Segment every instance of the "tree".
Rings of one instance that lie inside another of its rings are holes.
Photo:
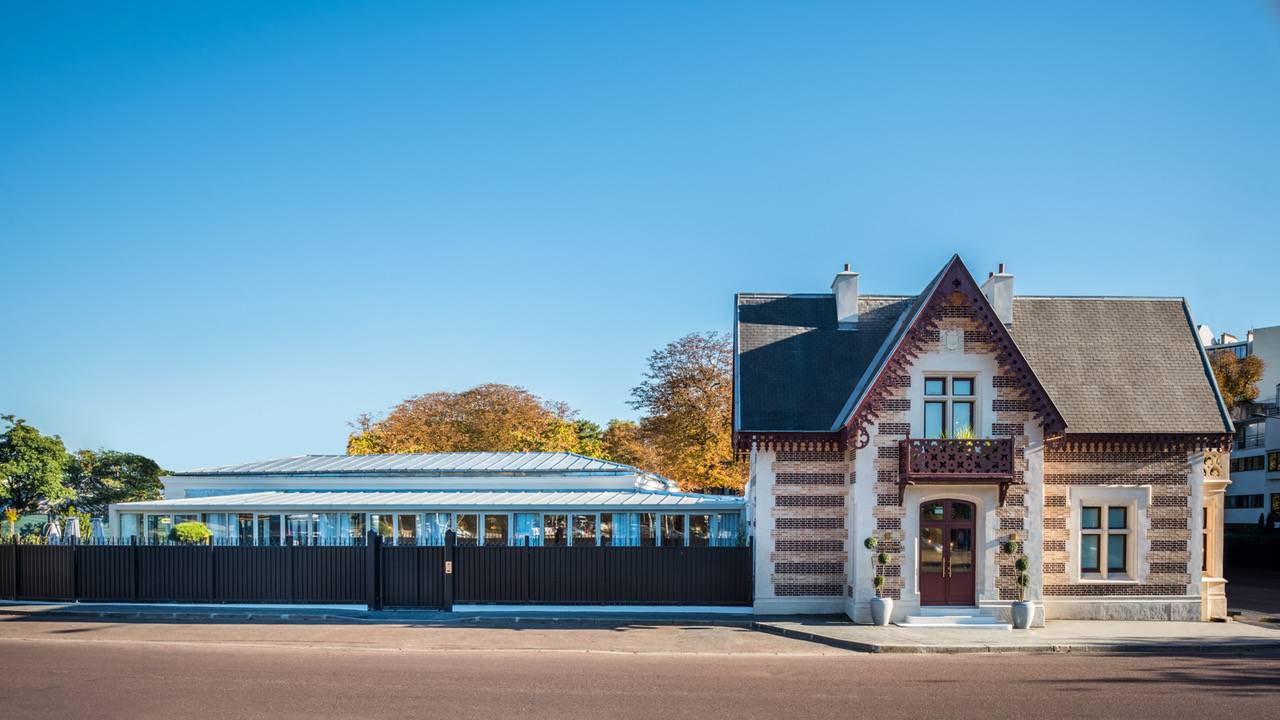
[[[458,393],[438,392],[411,397],[393,408],[384,419],[376,419],[370,414],[361,415],[353,424],[355,431],[349,437],[347,450],[349,454],[476,451],[577,451],[594,448],[599,426],[575,419],[577,412],[562,402],[546,401],[519,387],[500,384],[485,384]]]
[[[10,426],[0,436],[0,500],[23,514],[49,508],[71,496],[71,491],[64,483],[64,471],[69,458],[64,445],[59,436],[45,436],[24,421],[12,415],[4,415],[0,418]]]
[[[602,435],[602,458],[635,467],[656,471],[659,466],[656,449],[650,444],[649,439],[639,423],[629,420],[612,419],[608,424]]]
[[[103,515],[107,510],[107,506],[114,503],[160,499],[163,487],[161,478],[165,473],[155,461],[138,454],[103,449],[98,451],[82,450],[71,456],[67,468],[67,485],[75,492],[77,506],[93,515]]]
[[[644,435],[657,451],[659,472],[689,490],[740,490],[744,483],[744,470],[736,460],[732,445],[732,341],[726,333],[705,332],[687,335],[650,354],[643,382],[632,390],[632,407],[648,414],[640,424]]]
[[[1251,355],[1240,359],[1230,350],[1221,350],[1210,353],[1210,361],[1213,372],[1224,401],[1229,409],[1233,408],[1238,404],[1254,401],[1260,395],[1257,385],[1264,373],[1264,362],[1256,356]]]

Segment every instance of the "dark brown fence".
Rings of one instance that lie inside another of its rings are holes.
[[[451,609],[454,604],[576,604],[749,605],[752,592],[752,556],[750,547],[495,547],[455,546],[451,533],[445,547],[385,546],[375,537],[361,546],[57,545],[0,544],[0,599],[115,602],[296,603],[366,604],[372,608],[407,607]]]

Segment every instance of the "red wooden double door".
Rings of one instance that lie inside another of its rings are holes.
[[[971,503],[959,500],[942,499],[926,501],[920,505],[919,561],[919,586],[922,605],[973,605],[975,601],[975,506]]]

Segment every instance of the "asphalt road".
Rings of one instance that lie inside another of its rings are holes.
[[[18,718],[152,718],[295,717],[600,718],[604,720],[671,718],[955,718],[1094,718],[1271,717],[1280,705],[1280,657],[1263,655],[1189,657],[1092,655],[862,655],[732,628],[670,627],[452,629],[342,625],[297,626],[80,623],[13,619],[0,621],[0,716]]]

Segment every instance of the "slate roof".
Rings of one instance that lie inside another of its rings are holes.
[[[1067,422],[1069,433],[1217,433],[1230,432],[1184,301],[1174,298],[1043,297],[1015,297],[1011,335]]]
[[[1183,299],[1015,296],[1012,337],[1067,423],[1068,433],[1225,433],[1232,428],[1219,399]],[[906,330],[907,323],[920,296],[862,296],[858,330],[837,330],[833,295],[738,294],[736,307],[735,430],[761,432],[828,432],[851,412],[847,402],[884,359],[881,349]]]

